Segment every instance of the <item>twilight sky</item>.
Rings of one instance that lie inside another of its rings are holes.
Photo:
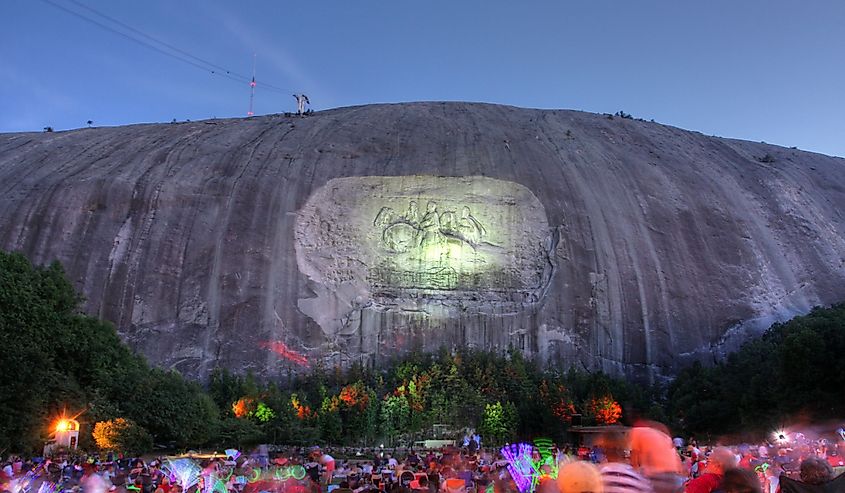
[[[315,110],[370,103],[433,100],[479,101],[537,108],[561,108],[614,113],[620,109],[639,117],[709,134],[767,142],[845,157],[845,1],[841,0],[547,0],[336,0],[230,0],[0,0],[0,132],[78,128],[93,120],[96,126],[246,115],[249,99],[249,85],[197,68],[209,62],[241,75],[251,76],[253,52],[257,61],[256,115],[295,110],[294,91],[308,94]],[[70,10],[195,64],[179,61],[84,20],[62,9]],[[142,36],[139,31],[181,50],[182,54]],[[121,22],[116,24],[95,12]]]

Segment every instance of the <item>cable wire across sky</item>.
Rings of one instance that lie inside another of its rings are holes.
[[[254,79],[234,71],[195,55],[146,33],[80,2],[76,0],[68,0],[68,2],[130,32],[128,33],[115,27],[106,24],[81,12],[68,8],[52,0],[41,0],[47,4],[71,15],[138,44],[163,55],[199,69],[205,72],[231,80],[240,84],[249,85],[254,83]],[[289,94],[289,91],[267,83],[262,83],[257,87],[282,94]]]

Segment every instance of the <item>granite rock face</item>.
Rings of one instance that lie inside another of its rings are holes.
[[[335,109],[303,118],[271,117],[0,135],[0,248],[21,251],[38,263],[60,260],[86,299],[86,311],[114,322],[124,339],[155,363],[202,379],[217,365],[270,377],[315,364],[381,363],[406,351],[466,346],[504,350],[510,345],[565,367],[574,365],[642,378],[666,375],[693,359],[711,360],[769,324],[845,298],[845,160],[776,146],[716,138],[653,123],[568,111],[536,110],[468,103],[412,103]]]

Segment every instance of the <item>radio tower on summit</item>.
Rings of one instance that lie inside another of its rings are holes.
[[[250,91],[249,108],[247,114],[248,118],[254,115],[253,108],[254,94],[254,90],[256,85],[255,78],[255,66],[256,54],[254,54],[253,59],[253,73],[252,78],[250,84]]]

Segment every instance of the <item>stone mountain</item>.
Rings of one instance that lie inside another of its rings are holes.
[[[845,298],[845,163],[843,159],[769,145],[712,137],[655,123],[570,111],[551,111],[465,103],[412,103],[335,109],[300,118],[279,116],[0,135],[0,248],[22,251],[37,263],[59,260],[86,298],[86,311],[113,322],[127,342],[155,363],[202,379],[217,365],[270,378],[313,365],[380,364],[404,352],[463,346],[501,350],[513,347],[562,367],[575,366],[641,378],[670,374],[689,360],[711,360],[774,322]]]

